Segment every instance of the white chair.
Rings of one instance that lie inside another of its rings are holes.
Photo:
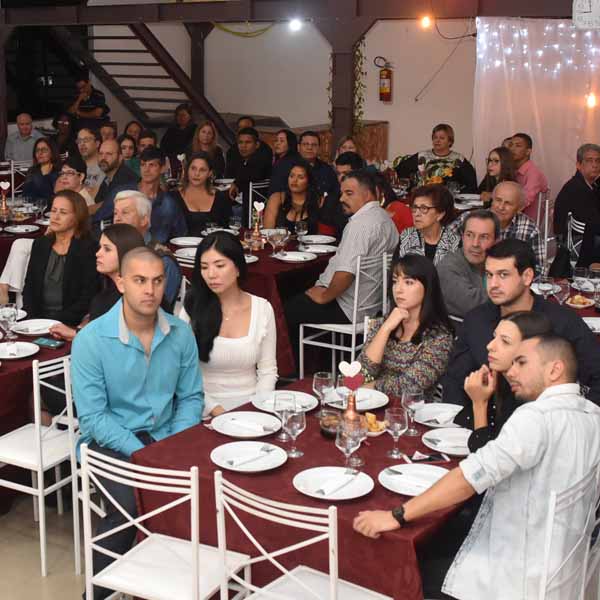
[[[250,230],[253,226],[253,217],[256,213],[254,209],[254,201],[263,202],[266,204],[268,200],[268,190],[270,186],[270,180],[269,179],[256,182],[250,182],[249,189],[248,227]]]
[[[146,467],[115,459],[89,449],[86,444],[82,444],[81,453],[86,591],[86,600],[93,600],[93,586],[99,586],[132,596],[160,600],[179,600],[209,598],[219,591],[225,568],[236,574],[243,570],[247,578],[251,569],[245,567],[249,556],[229,551],[224,555],[216,548],[199,543],[199,494],[198,467],[192,467],[187,471]],[[168,497],[168,503],[134,518],[108,493],[103,483],[108,479],[133,488],[165,493]],[[160,534],[151,533],[142,522],[163,512],[189,502],[191,541]],[[90,493],[91,482],[123,515],[128,521],[98,535],[92,536]],[[107,550],[97,543],[103,539],[132,525],[145,535],[144,539],[124,554],[119,555]],[[93,574],[93,550],[112,557],[114,561],[98,573]],[[242,594],[236,594],[235,598],[241,598]]]
[[[576,220],[573,216],[572,212],[569,212],[567,219],[567,247],[571,256],[579,258],[580,248],[582,243],[586,225],[584,222]]]
[[[596,567],[599,559],[598,549],[594,548],[590,558],[590,544],[596,521],[595,514],[598,506],[600,475],[600,463],[598,463],[580,480],[562,492],[551,491],[546,523],[546,532],[544,548],[544,562],[540,580],[539,600],[583,600],[586,581],[586,573],[592,561]]]
[[[354,286],[354,298],[352,320],[350,324],[327,324],[305,323],[300,324],[299,347],[299,377],[304,379],[304,345],[328,348],[332,350],[332,357],[331,368],[333,373],[337,372],[336,351],[349,352],[351,362],[355,359],[356,353],[363,347],[364,341],[359,342],[357,338],[364,333],[364,322],[358,320],[361,314],[373,316],[380,312],[386,303],[387,291],[387,273],[388,255],[384,254],[380,256],[366,257],[358,256]],[[369,280],[373,285],[372,291],[367,295],[359,297],[360,283],[363,278]],[[305,328],[316,329],[317,333],[305,336]],[[351,336],[349,345],[343,345],[343,335]],[[328,334],[331,334],[331,342],[326,342],[319,339]]]
[[[189,287],[190,283],[189,279],[185,276],[182,276],[179,292],[175,302],[174,307],[173,314],[177,316],[181,314],[184,309],[184,302],[188,287]],[[186,264],[181,266],[187,266]]]
[[[61,464],[71,460],[76,436],[70,380],[70,367],[69,356],[42,362],[33,360],[34,423],[27,424],[0,437],[0,462],[31,471],[33,484],[29,486],[1,479],[0,486],[7,487],[33,496],[34,518],[39,521],[41,564],[42,577],[47,575],[45,497],[50,494],[56,492],[58,513],[63,514],[62,488],[72,481],[72,475],[61,476]],[[62,413],[53,419],[52,426],[41,426],[41,386],[65,394],[66,406]],[[79,542],[79,523],[77,506],[77,485],[72,485],[75,570],[77,575],[81,572]],[[53,468],[57,480],[54,484],[46,486],[44,479],[45,472]],[[53,385],[48,379],[64,375],[64,389]],[[58,430],[58,423],[66,422],[67,430]]]
[[[258,551],[259,555],[246,561],[246,566],[268,561],[281,572],[281,576],[261,589],[254,585],[248,580],[243,580],[228,568],[222,572],[220,600],[228,600],[227,582],[229,577],[246,590],[256,592],[248,598],[272,598],[281,600],[392,600],[386,596],[340,579],[338,573],[337,511],[335,505],[328,508],[315,508],[278,502],[255,495],[224,479],[220,470],[214,474],[217,515],[217,525],[218,543],[223,562],[227,552],[225,516],[229,516]],[[268,552],[244,524],[241,517],[242,513],[268,521],[265,527],[288,527],[314,532],[314,536],[294,544]],[[300,551],[319,542],[328,543],[329,574],[301,565],[288,571],[276,558],[291,552]]]
[[[29,160],[27,161],[11,161],[12,178],[11,183],[11,187],[12,199],[14,200],[15,195],[21,194],[25,180],[21,181],[22,182],[15,186],[15,174],[18,174],[25,178],[29,170],[33,164],[33,161]]]

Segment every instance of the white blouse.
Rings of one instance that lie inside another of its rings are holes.
[[[251,318],[247,335],[239,338],[216,337],[208,363],[200,361],[205,399],[203,416],[207,416],[216,405],[221,405],[226,410],[230,410],[248,402],[255,392],[274,391],[277,379],[276,344],[276,328],[273,308],[269,302],[263,298],[251,294]],[[189,322],[189,317],[182,312],[181,318]]]

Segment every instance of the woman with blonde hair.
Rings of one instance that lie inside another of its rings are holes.
[[[218,135],[215,124],[209,120],[205,120],[198,125],[194,133],[191,144],[186,151],[186,160],[188,160],[192,154],[196,154],[200,152],[204,152],[210,157],[213,168],[213,176],[218,179],[224,176],[225,168],[225,161],[222,149],[217,143]]]

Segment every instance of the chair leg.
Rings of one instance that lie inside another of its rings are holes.
[[[59,515],[62,515],[64,510],[63,500],[62,487],[57,489],[56,494],[57,492],[57,511]],[[61,478],[61,470],[60,465],[56,465],[54,470],[55,476],[55,480],[58,484]]]
[[[34,522],[38,522],[39,518],[38,509],[38,499],[34,496],[32,497],[33,503],[33,508]],[[32,488],[37,489],[38,487],[38,482],[37,474],[34,470],[31,473]]]
[[[44,476],[43,472],[38,472],[37,479],[40,483],[38,490],[37,499],[39,518],[40,553],[41,557],[41,571],[42,577],[46,577],[47,573],[47,558],[46,553],[47,549],[46,538],[45,498],[44,491]]]
[[[332,375],[334,378],[334,386],[335,384],[335,376],[337,372],[336,357],[336,351],[334,347],[332,347],[331,365],[331,369]],[[332,346],[335,346],[336,340],[335,332],[332,332]]]
[[[73,526],[75,574],[80,576],[81,572],[81,547],[80,549],[81,542],[80,531],[79,508],[78,485],[78,478],[77,469],[72,469],[71,476],[72,498]]]
[[[299,378],[302,379],[304,378],[304,342],[303,344],[304,336],[304,325],[300,323],[299,330]]]

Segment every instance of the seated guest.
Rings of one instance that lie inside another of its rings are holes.
[[[86,163],[86,178],[84,183],[85,187],[89,189],[94,198],[104,178],[104,173],[99,165],[98,152],[100,145],[100,138],[97,131],[84,128],[78,131],[76,139],[78,150],[80,155]]]
[[[142,157],[141,156],[144,151],[145,150],[150,147],[158,147],[157,135],[154,131],[146,129],[140,132],[137,142],[137,148],[138,156]]]
[[[518,133],[513,136],[510,150],[513,156],[514,163],[516,168],[516,181],[524,188],[526,199],[525,206],[522,211],[533,220],[537,221],[538,201],[538,197],[539,193],[548,191],[548,185],[546,177],[531,159],[532,148],[533,142],[531,137],[525,133]]]
[[[107,106],[104,94],[92,86],[87,73],[82,72],[75,82],[77,90],[77,96],[67,110],[76,120],[76,128],[78,131],[83,128],[99,129],[100,125],[109,120],[110,108]]]
[[[389,181],[384,174],[377,170],[373,174],[377,190],[377,198],[381,207],[386,210],[394,222],[399,233],[414,225],[411,209],[404,202],[398,199]]]
[[[58,175],[58,171],[60,167],[60,159],[56,147],[48,138],[39,138],[34,142],[33,159],[33,164],[27,172],[26,178],[22,188],[23,195],[36,199],[44,199],[49,207],[51,201],[54,196],[54,188]]]
[[[218,138],[217,129],[213,122],[209,120],[205,120],[197,126],[190,145],[186,148],[186,161],[189,162],[191,155],[203,152],[208,155],[213,166],[213,177],[217,179],[222,178],[225,172],[225,160],[221,146],[217,144]]]
[[[545,546],[546,526],[551,492],[566,490],[587,475],[600,459],[600,439],[597,434],[600,423],[600,410],[582,396],[577,382],[577,361],[571,344],[563,338],[546,333],[522,342],[507,377],[516,396],[522,403],[504,425],[497,438],[461,461],[459,465],[427,490],[392,511],[363,511],[354,519],[354,529],[374,539],[384,532],[410,526],[411,522],[490,490],[485,496],[475,524],[458,553],[443,566],[437,563],[437,589],[433,588],[431,574],[425,570],[422,574],[425,597],[440,598],[440,591],[450,598],[533,598],[539,596],[545,555],[540,549]],[[569,530],[576,536],[585,529],[590,500],[583,495],[570,506]],[[567,530],[560,527],[553,534],[550,564],[557,565],[566,559]]]
[[[73,394],[80,426],[80,442],[88,444],[91,449],[117,459],[128,460],[134,452],[199,423],[203,408],[202,380],[198,364],[198,354],[193,334],[188,325],[160,309],[165,280],[162,260],[151,249],[143,247],[131,250],[124,256],[117,285],[123,297],[110,310],[87,325],[75,338],[72,348],[72,376]],[[119,554],[127,553],[135,539],[136,527],[129,527],[98,542],[102,547]],[[117,500],[129,515],[137,516],[135,496],[132,488],[115,482],[104,481],[107,492]],[[106,516],[97,522],[96,535],[128,522],[111,501],[106,501]],[[112,557],[96,552],[93,556],[93,572],[98,573],[113,561]],[[95,587],[95,598],[106,598],[112,591]]]
[[[264,214],[264,228],[271,228],[278,227],[287,228],[290,233],[294,233],[297,221],[306,221],[308,225],[308,234],[318,234],[318,227],[320,200],[311,168],[306,162],[299,158],[297,163],[290,171],[288,178],[288,183],[286,191],[273,194],[268,201]]]
[[[432,149],[419,152],[402,160],[395,169],[399,178],[411,179],[411,187],[418,187],[428,184],[447,184],[454,182],[459,185],[462,192],[472,193],[477,191],[476,174],[474,168],[464,156],[451,149],[454,143],[455,137],[453,128],[446,124],[438,124],[432,130]]]
[[[273,165],[273,152],[269,144],[259,140],[257,152],[257,157],[258,161],[264,164]],[[234,171],[242,160],[237,144],[235,144],[230,146],[226,154],[226,161],[227,169],[230,169],[231,164]],[[237,125],[237,134],[243,129],[251,128],[256,130],[256,123],[253,117],[245,115],[238,118],[236,125]]]
[[[115,124],[108,122],[103,124],[99,128],[99,132],[102,142],[109,140],[116,140],[117,136],[117,132]]]
[[[142,236],[146,245],[159,254],[163,260],[164,270],[166,278],[164,297],[162,307],[169,312],[173,311],[174,304],[181,285],[182,273],[175,257],[166,246],[152,238],[150,231],[150,222],[152,210],[152,203],[144,194],[136,190],[126,190],[118,193],[114,200],[114,215],[113,220],[115,224],[127,224],[133,226]]]
[[[99,151],[99,165],[105,176],[101,184],[95,197],[95,201],[96,205],[100,205],[106,200],[114,195],[116,190],[124,187],[131,187],[136,185],[139,179],[137,175],[124,164],[123,157],[119,143],[116,140],[113,139],[102,142]],[[92,214],[98,210],[99,206],[97,206]]]
[[[479,185],[478,192],[481,196],[481,200],[485,203],[490,202],[492,198],[492,193],[497,184],[503,181],[516,181],[515,168],[511,152],[506,147],[496,147],[490,151],[487,160],[487,169],[486,174]]]
[[[367,384],[372,384],[374,388],[388,395],[401,397],[403,392],[423,392],[427,399],[432,399],[438,379],[445,372],[452,347],[453,331],[445,307],[436,270],[431,261],[419,255],[407,255],[391,266],[390,304],[393,308],[387,317],[378,321],[377,325],[370,331],[359,358]]]
[[[123,134],[117,138],[121,151],[123,157],[123,161],[125,165],[139,177],[140,175],[140,163],[139,158],[137,155],[137,145],[135,139],[131,136],[127,134]]]
[[[128,122],[124,129],[124,134],[129,135],[135,140],[136,144],[139,142],[140,135],[144,129],[143,125],[139,121],[133,120]]]
[[[182,211],[186,222],[188,236],[201,236],[208,223],[215,223],[222,227],[227,227],[232,213],[232,206],[227,192],[214,189],[212,182],[214,178],[213,164],[208,152],[199,152],[192,155],[186,163],[182,187],[180,192],[171,192]]]
[[[58,176],[54,189],[55,194],[66,189],[79,193],[84,199],[88,208],[95,203],[89,191],[84,185],[87,174],[87,167],[85,162],[78,153],[71,155],[64,161],[60,170]]]
[[[161,149],[169,159],[172,164],[177,159],[177,155],[185,152],[192,142],[196,128],[193,118],[191,106],[185,102],[176,107],[174,117],[174,124],[168,127],[161,140],[160,145]]]
[[[68,156],[79,155],[76,142],[76,135],[73,117],[67,112],[62,112],[53,119],[52,124],[57,133],[49,137],[57,148],[59,156],[68,155]]]
[[[600,405],[600,344],[590,329],[574,310],[533,294],[530,289],[535,274],[535,257],[529,244],[515,239],[507,239],[497,243],[487,251],[486,266],[486,283],[489,300],[466,314],[463,325],[456,340],[448,370],[443,379],[444,401],[467,406],[470,402],[464,393],[464,381],[467,376],[487,363],[487,345],[493,337],[493,332],[502,317],[518,311],[534,311],[544,313],[550,318],[555,333],[564,337],[573,343],[577,356],[580,383],[590,388],[590,399]]]
[[[4,155],[5,160],[22,161],[31,161],[34,151],[34,145],[36,140],[42,138],[43,134],[33,127],[31,114],[26,113],[20,113],[16,118],[17,131],[8,135],[5,142]]]
[[[432,184],[413,189],[410,200],[410,209],[413,216],[414,226],[403,230],[400,236],[400,240],[395,256],[402,257],[408,254],[418,254],[426,256],[436,265],[449,253],[454,251],[459,247],[460,237],[453,227],[447,227],[455,219],[453,196],[444,185],[437,184]]]
[[[298,144],[296,135],[291,131],[287,129],[282,129],[276,133],[274,143],[274,150],[273,165],[268,195],[270,196],[274,193],[285,191],[287,187],[287,179],[292,166],[295,165],[298,159]]]
[[[23,307],[27,312],[29,318],[44,318],[55,319],[70,325],[77,325],[88,311],[91,299],[97,291],[98,283],[95,265],[96,245],[89,233],[88,210],[84,199],[78,194],[69,190],[64,190],[55,196],[52,202],[50,224],[46,235],[34,240],[23,290]]]
[[[185,320],[190,320],[196,339],[204,385],[205,401],[204,414],[214,416],[245,404],[254,393],[274,391],[277,379],[276,344],[277,334],[273,309],[268,301],[263,298],[244,292],[239,286],[246,276],[246,266],[243,249],[238,239],[226,231],[209,234],[198,247],[190,288],[185,299]]]
[[[335,154],[334,161],[342,154],[348,152],[352,152],[360,155],[357,144],[352,136],[343,136],[340,140],[337,146]]]
[[[500,234],[500,224],[496,215],[489,210],[481,209],[468,212],[462,226],[462,247],[447,254],[437,265],[441,286],[446,306],[450,314],[462,318],[468,312],[477,306],[485,302],[488,298],[484,283],[486,253],[489,248],[495,244]]]
[[[340,201],[344,211],[350,218],[336,252],[314,286],[303,293],[289,299],[284,306],[293,352],[298,353],[299,325],[306,322],[319,323],[349,323],[352,319],[354,300],[354,280],[356,273],[357,258],[381,256],[385,253],[392,253],[398,242],[398,233],[393,222],[388,215],[377,203],[375,186],[372,176],[362,171],[356,171],[346,175],[342,182],[342,193]],[[378,286],[372,279],[361,277],[359,294],[361,298],[375,297]],[[366,316],[359,311],[357,318],[359,323]]]
[[[320,196],[329,195],[335,196],[339,194],[339,184],[335,173],[330,165],[318,158],[320,149],[320,138],[318,133],[314,131],[305,131],[299,137],[299,152],[302,158],[310,164],[313,170],[313,174],[317,183],[318,189]]]
[[[540,272],[543,267],[545,260],[540,231],[533,220],[521,211],[526,202],[524,189],[516,182],[505,181],[500,183],[493,191],[491,209],[500,221],[500,240],[512,238],[527,242],[534,251],[536,259],[536,272]]]
[[[566,236],[568,223],[568,214],[572,212],[573,218],[584,223],[600,224],[600,146],[595,144],[584,144],[577,149],[576,174],[563,186],[556,199],[554,210],[554,232],[559,235]]]

